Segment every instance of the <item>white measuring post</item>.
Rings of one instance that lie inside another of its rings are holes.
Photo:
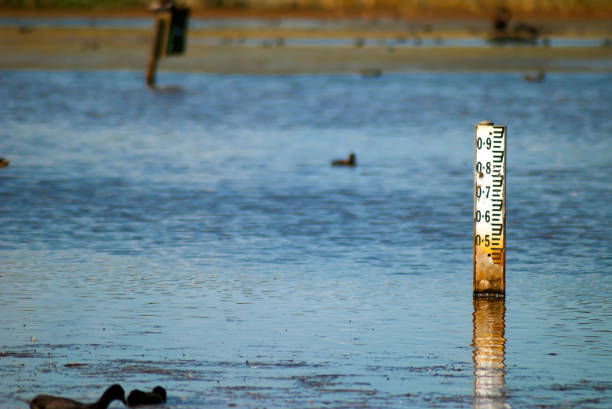
[[[497,126],[489,121],[483,121],[475,126],[474,139],[474,200],[473,291],[474,296],[486,296],[505,297],[505,248],[506,220],[505,216],[506,202],[506,140],[507,130],[506,126]]]

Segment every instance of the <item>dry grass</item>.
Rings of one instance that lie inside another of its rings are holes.
[[[469,17],[488,18],[501,6],[506,6],[516,18],[612,18],[612,1],[608,0],[177,0],[177,2],[187,4],[196,12],[218,12],[248,14],[280,13],[284,15],[345,16],[354,16],[371,17],[389,15],[407,18],[414,17]],[[39,10],[50,11],[127,12],[140,11],[145,12],[152,0],[0,0],[0,10],[24,10],[28,11]]]

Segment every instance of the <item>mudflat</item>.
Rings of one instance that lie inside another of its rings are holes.
[[[438,71],[529,71],[543,69],[549,71],[583,71],[612,72],[612,47],[606,45],[607,32],[605,21],[594,25],[587,22],[548,22],[548,32],[556,36],[578,36],[595,39],[590,46],[553,47],[535,46],[469,46],[445,45],[445,39],[467,38],[482,39],[486,34],[487,22],[446,21],[436,23],[436,29],[431,31],[431,25],[422,24],[415,29],[407,30],[395,25],[376,24],[371,26],[350,25],[320,29],[281,27],[273,24],[251,28],[202,28],[189,30],[185,55],[160,60],[159,70],[223,73],[271,74],[332,73],[349,73],[372,69],[388,72]],[[23,26],[0,26],[0,69],[46,69],[57,70],[80,69],[117,69],[144,70],[151,47],[153,28],[63,27],[31,27]],[[338,45],[305,44],[296,45],[292,39],[345,39]],[[428,38],[437,42],[435,46],[419,45],[415,42]],[[359,40],[368,38],[368,46],[359,46]],[[585,27],[600,27],[600,30],[586,30]],[[396,41],[390,46],[386,39]]]

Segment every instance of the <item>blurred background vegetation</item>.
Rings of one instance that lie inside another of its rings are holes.
[[[317,11],[321,12],[332,11],[336,13],[355,14],[365,13],[392,14],[399,16],[424,15],[445,17],[462,16],[489,16],[497,9],[503,6],[509,9],[514,15],[540,17],[559,17],[570,18],[589,17],[612,18],[612,0],[183,0],[176,3],[190,6],[193,10],[262,11]],[[148,0],[0,0],[0,8],[5,9],[38,10],[81,10],[85,11],[108,10],[145,10],[154,1]]]

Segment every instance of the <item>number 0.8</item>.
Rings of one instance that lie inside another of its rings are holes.
[[[477,162],[476,165],[476,172],[481,173],[483,170],[483,165],[481,162]],[[486,162],[485,167],[486,174],[491,174],[491,164],[490,162]]]

